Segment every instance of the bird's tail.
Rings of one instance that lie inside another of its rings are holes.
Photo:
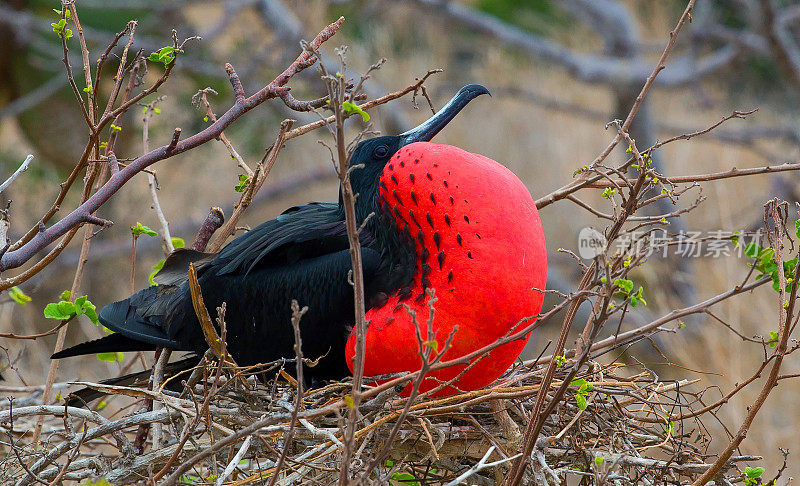
[[[50,357],[53,359],[61,359],[76,356],[107,352],[147,351],[156,350],[156,345],[136,340],[127,337],[119,333],[114,333],[102,338],[82,343],[55,353]]]
[[[166,364],[164,372],[164,379],[168,380],[166,388],[173,391],[180,391],[182,388],[182,379],[188,379],[188,373],[185,378],[169,380],[169,379],[194,367],[199,363],[201,357],[193,355],[186,358]],[[145,386],[148,382],[153,370],[146,370],[130,374],[102,381],[100,383],[105,385],[126,386]],[[91,401],[106,395],[106,393],[101,392],[89,387],[86,387],[75,392],[71,393],[67,399],[67,406],[83,407]]]

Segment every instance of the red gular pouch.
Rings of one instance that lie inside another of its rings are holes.
[[[445,362],[473,352],[523,328],[522,319],[538,315],[542,305],[547,265],[544,233],[535,203],[526,187],[510,170],[493,160],[452,146],[425,142],[416,142],[402,147],[386,165],[381,175],[380,196],[386,209],[396,216],[397,230],[402,233],[407,229],[416,246],[417,262],[410,295],[407,290],[390,296],[386,304],[368,311],[364,376],[418,371],[422,365],[416,326],[423,341],[432,350],[431,357],[444,350],[441,360]],[[469,365],[455,365],[429,374],[421,384],[420,391],[430,390],[456,378],[454,382],[434,394],[439,396],[477,389],[490,384],[511,366],[528,342],[529,334],[525,338],[505,344],[471,361]],[[347,343],[346,356],[352,372],[355,353],[356,333],[353,329]],[[434,289],[432,336],[428,336],[429,296],[425,289]],[[454,337],[445,351],[445,343],[452,332]],[[410,384],[403,393],[410,394]]]

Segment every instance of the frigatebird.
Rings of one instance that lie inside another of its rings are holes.
[[[346,344],[354,322],[353,288],[348,279],[351,263],[341,192],[338,203],[318,202],[297,206],[237,237],[215,255],[181,249],[170,255],[156,279],[159,285],[147,288],[126,299],[105,306],[99,314],[100,322],[115,333],[55,353],[53,359],[103,352],[155,350],[157,346],[201,355],[208,347],[193,307],[187,277],[188,265],[194,262],[206,307],[212,311],[226,302],[227,349],[239,365],[246,366],[295,357],[290,303],[293,299],[309,309],[300,322],[303,356],[319,362],[303,371],[305,376],[313,380],[339,379],[349,374]],[[415,176],[404,174],[402,182],[389,170],[392,158],[405,148],[429,141],[473,99],[489,92],[485,87],[473,84],[463,87],[439,112],[418,127],[398,135],[377,137],[360,142],[351,156],[350,166],[362,166],[351,173],[351,185],[358,196],[355,203],[357,222],[364,225],[360,237],[367,309],[386,307],[388,301],[403,302],[420,296],[419,288],[431,284],[425,270],[431,250],[421,244],[416,226],[427,225],[425,213],[400,214],[396,203],[402,198],[430,199],[436,197],[431,191],[414,192]],[[432,176],[422,171],[416,175],[417,187],[423,188]],[[385,187],[408,186],[387,195]],[[450,204],[443,195],[441,204]],[[444,218],[462,218],[455,214]]]

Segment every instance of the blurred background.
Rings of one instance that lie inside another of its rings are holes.
[[[300,51],[299,43],[343,14],[348,21],[324,51],[333,59],[333,46],[348,44],[348,75],[356,78],[381,57],[388,60],[366,85],[371,98],[406,87],[431,69],[444,69],[428,81],[428,93],[437,109],[463,84],[475,82],[487,85],[494,97],[474,101],[436,140],[492,157],[517,173],[536,199],[571,181],[575,170],[591,162],[616,135],[603,127],[610,119],[625,118],[646,77],[651,73],[686,2],[677,0],[649,0],[299,1],[236,0],[220,1],[78,0],[80,16],[94,60],[131,18],[139,20],[135,48],[148,53],[170,43],[171,28],[182,38],[198,34],[203,40],[191,43],[161,94],[167,95],[150,126],[151,147],[168,142],[176,126],[188,135],[206,127],[205,112],[192,105],[192,95],[208,86],[220,93],[209,100],[218,115],[229,107],[233,96],[223,66],[232,63],[250,95],[276,76]],[[797,111],[800,89],[800,2],[788,0],[700,0],[675,49],[631,128],[640,149],[669,137],[705,128],[736,110],[759,110],[746,120],[732,120],[708,135],[667,145],[653,157],[664,175],[685,175],[798,161],[800,145]],[[0,13],[0,180],[8,176],[30,152],[36,157],[30,169],[2,195],[11,205],[11,240],[21,236],[51,205],[62,181],[74,166],[86,141],[84,123],[65,78],[60,44],[51,27],[59,1],[3,0]],[[661,379],[699,379],[704,401],[710,404],[755,370],[764,355],[760,345],[747,343],[709,316],[698,316],[657,341],[661,354],[645,341],[626,355],[634,372],[646,365]],[[229,216],[241,170],[219,141],[154,165],[160,187],[159,197],[173,235],[191,242],[210,206],[220,206]],[[730,256],[702,247],[698,254],[667,258],[653,255],[634,277],[645,285],[648,305],[625,318],[624,329],[733,288],[748,273],[747,261],[729,246]],[[81,292],[99,306],[130,295],[131,226],[139,222],[158,229],[144,173],[131,180],[98,214],[116,223],[94,237]],[[699,207],[667,228],[672,233],[757,230],[762,224],[763,203],[774,196],[800,202],[800,175],[787,173],[707,183],[683,196],[678,206],[689,207],[700,195],[706,198]],[[243,223],[251,225],[270,219],[291,205],[337,198],[337,185],[327,150],[316,142],[328,133],[320,131],[289,141]],[[772,394],[743,445],[742,452],[764,455],[769,478],[783,461],[778,446],[790,449],[788,476],[800,474],[799,387],[788,379]],[[81,243],[77,237],[56,262],[20,288],[33,299],[21,307],[4,294],[0,300],[0,332],[37,333],[54,326],[41,316],[43,307],[71,285]],[[579,230],[590,225],[602,229],[605,222],[571,202],[562,201],[542,209],[550,260],[549,287],[567,292],[574,288],[581,269],[559,249],[577,251]],[[284,117],[310,122],[318,115],[289,112],[282,103],[267,103],[242,118],[225,133],[251,167],[272,142]],[[56,336],[30,341],[0,340],[0,364],[7,384],[42,384]],[[715,307],[716,314],[745,336],[766,336],[777,327],[776,295],[766,287]],[[375,131],[395,134],[416,125],[431,114],[425,100],[405,98],[379,108],[372,116]],[[717,437],[712,449],[726,445],[728,431],[737,429],[758,384],[737,396],[704,425]],[[62,361],[58,381],[99,379],[114,373],[123,365],[86,357]],[[142,154],[141,110],[132,110],[124,121],[116,152],[122,158]],[[145,287],[152,265],[163,257],[159,238],[141,237],[138,242],[136,288]],[[315,69],[291,82],[296,98],[311,99],[324,94]],[[103,332],[83,317],[71,324],[67,344],[101,336]],[[536,332],[526,358],[536,357],[559,329],[556,321]],[[598,190],[580,192],[581,199],[606,212],[612,208]],[[784,366],[784,373],[800,373],[800,364],[793,355]],[[606,163],[616,166],[626,157],[623,150],[612,153]],[[62,208],[74,208],[80,191],[74,188]],[[79,49],[71,49],[73,70],[81,66]],[[364,127],[352,119],[353,136]],[[110,90],[111,80],[95,89]]]

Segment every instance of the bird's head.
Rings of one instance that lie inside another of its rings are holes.
[[[463,87],[457,93],[445,106],[429,119],[417,127],[398,135],[383,136],[365,140],[359,143],[352,155],[350,161],[350,166],[362,166],[351,173],[351,183],[354,193],[359,194],[356,203],[357,220],[361,220],[376,209],[379,179],[384,168],[394,154],[404,146],[416,142],[428,142],[451,121],[471,100],[483,94],[491,94],[483,85],[471,84]]]

